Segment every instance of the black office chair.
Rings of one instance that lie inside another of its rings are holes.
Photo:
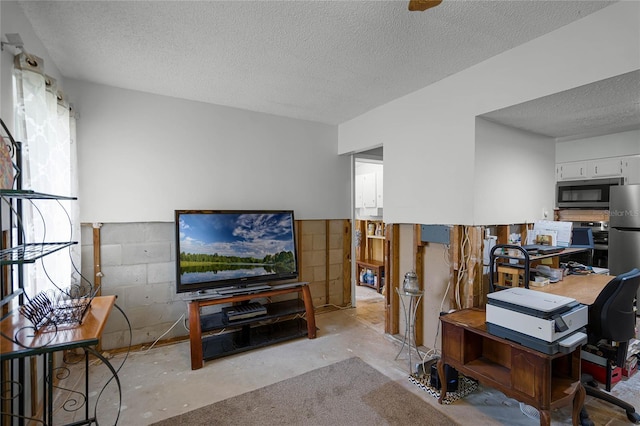
[[[631,405],[615,397],[609,393],[611,389],[611,372],[614,366],[622,366],[625,361],[629,340],[633,338],[635,333],[635,324],[634,299],[640,285],[640,269],[634,268],[633,270],[617,276],[608,283],[597,297],[594,303],[589,306],[589,320],[587,328],[588,340],[587,345],[595,346],[606,360],[606,378],[605,391],[599,388],[597,383],[588,375],[583,375],[582,381],[585,386],[586,394],[611,403],[624,409],[629,420],[635,423],[640,423],[640,416]],[[592,424],[588,418],[588,414],[583,410],[583,424]]]

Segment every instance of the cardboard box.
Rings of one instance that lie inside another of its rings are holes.
[[[638,359],[635,355],[626,360],[626,361],[622,368],[622,375],[626,377],[631,377],[637,372],[638,368]]]
[[[594,379],[600,383],[605,384],[606,382],[606,367],[594,363],[583,359],[582,362],[582,372],[591,375]],[[622,379],[622,368],[619,366],[616,367],[611,370],[611,383],[612,385],[618,382]]]

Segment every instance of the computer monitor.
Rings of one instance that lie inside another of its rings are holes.
[[[572,236],[571,243],[570,247],[577,248],[594,248],[593,232],[591,228],[574,227],[572,230]]]

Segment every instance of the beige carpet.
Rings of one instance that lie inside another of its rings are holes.
[[[187,425],[367,425],[453,425],[457,423],[439,412],[423,400],[358,358],[351,358],[346,360],[234,397],[152,424],[156,426]]]

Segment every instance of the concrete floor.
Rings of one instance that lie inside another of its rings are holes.
[[[194,371],[190,370],[190,354],[188,341],[130,353],[119,374],[122,387],[122,410],[118,421],[119,425],[145,425],[283,380],[355,356],[360,358],[463,425],[538,425],[539,421],[523,414],[517,401],[508,398],[493,389],[481,387],[469,396],[450,405],[439,405],[436,399],[410,382],[408,378],[408,362],[404,353],[395,361],[401,345],[397,338],[384,334],[384,300],[373,289],[357,287],[357,308],[323,312],[319,308],[316,317],[318,337],[312,340],[300,339],[240,354],[206,362],[204,368]],[[597,425],[622,425],[629,424],[623,411],[587,397],[587,406]],[[117,405],[115,387],[113,381],[102,394],[97,412],[101,424],[114,424]],[[613,390],[640,410],[640,373],[617,386]],[[93,362],[91,369],[92,381],[104,382],[109,376],[105,367]],[[553,425],[570,424],[570,409],[562,409],[553,413]],[[112,364],[118,368],[126,354],[119,353],[109,357]],[[416,424],[428,424],[428,419],[416,419]],[[70,416],[59,412],[59,416]],[[99,394],[92,394],[94,400]]]

